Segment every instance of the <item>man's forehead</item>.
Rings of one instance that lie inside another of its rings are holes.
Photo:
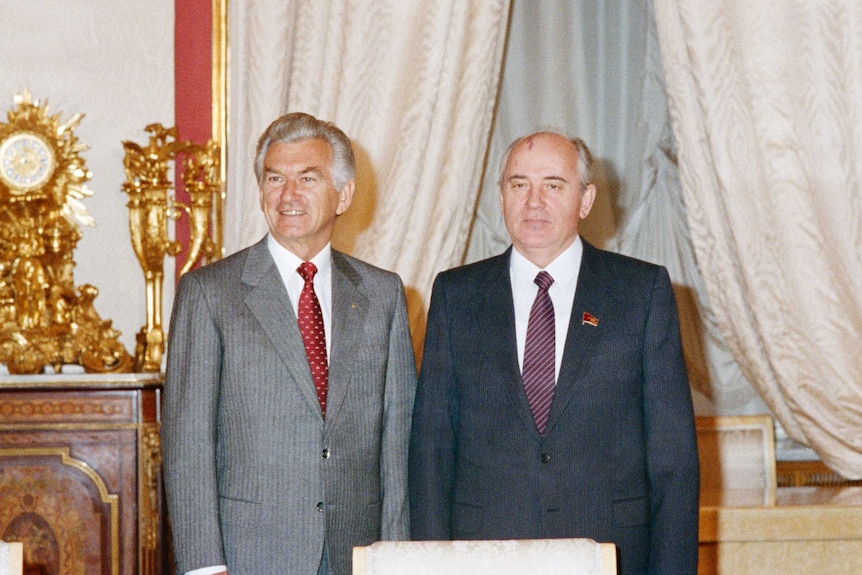
[[[567,149],[576,152],[576,147],[572,140],[560,134],[552,132],[539,132],[524,138],[516,147],[518,149],[523,149],[531,152],[537,146],[548,146],[557,147],[561,149]]]
[[[314,138],[288,142],[277,141],[271,144],[264,157],[263,166],[264,171],[281,171],[287,169],[304,173],[314,171],[325,172],[332,161],[332,152],[328,144],[325,140]]]
[[[533,136],[528,136],[522,143],[522,144],[527,150],[531,150],[534,148],[537,135],[531,135]]]
[[[269,146],[266,152],[266,156],[275,155],[298,156],[317,156],[329,159],[333,155],[333,151],[330,145],[325,139],[313,137],[289,141],[273,141]]]
[[[540,141],[537,136],[531,136],[521,141],[512,151],[507,160],[504,170],[505,177],[508,179],[526,176],[527,171],[534,175],[538,172],[543,174],[545,178],[552,177],[560,178],[578,170],[577,151],[573,144],[570,148],[564,144],[568,140],[562,139],[558,142]]]

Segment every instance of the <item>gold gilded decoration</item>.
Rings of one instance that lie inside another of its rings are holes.
[[[216,257],[224,257],[224,230],[223,226],[225,198],[224,182],[226,181],[227,153],[227,109],[228,89],[227,72],[228,44],[228,0],[212,0],[212,132],[214,141],[220,145],[220,179],[222,183],[219,194],[216,198],[213,210],[214,217],[212,237],[215,243]]]
[[[140,535],[141,575],[151,575],[159,572],[160,510],[161,445],[158,424],[147,424],[141,427],[140,436],[140,444],[141,462],[139,505],[139,529]]]
[[[78,225],[95,225],[81,200],[93,194],[84,183],[92,177],[79,153],[89,148],[73,134],[84,114],[75,114],[64,123],[60,123],[60,114],[49,116],[47,103],[42,105],[25,93],[14,98],[15,108],[8,112],[8,123],[0,123],[0,360],[12,374],[37,374],[50,365],[59,374],[64,364],[82,365],[89,373],[129,372],[132,366],[132,358],[117,340],[119,332],[111,327],[111,320],[102,321],[92,304],[99,290],[88,283],[76,288],[73,282],[73,250],[82,236]]]
[[[185,262],[178,275],[185,273],[200,259],[216,258],[220,256],[216,243],[212,240],[212,230],[216,225],[214,209],[221,192],[220,153],[218,145],[212,139],[204,146],[184,141],[178,141],[176,128],[166,128],[156,123],[146,127],[145,131],[151,134],[146,147],[130,141],[124,142],[126,181],[122,187],[129,197],[128,205],[131,237],[134,250],[144,273],[146,293],[146,324],[138,334],[135,355],[136,372],[160,371],[165,341],[161,315],[165,256],[177,256],[183,249],[181,241],[169,238],[168,219],[178,220],[184,213],[188,216],[190,230]],[[183,186],[190,199],[188,203],[179,202],[169,194],[174,187],[170,178],[171,167],[176,161],[180,166]]]

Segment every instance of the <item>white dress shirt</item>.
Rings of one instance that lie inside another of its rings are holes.
[[[290,299],[295,318],[298,314],[298,307],[299,297],[304,286],[304,280],[297,270],[303,260],[279,244],[270,234],[267,240],[268,248],[275,262]],[[331,298],[332,270],[331,245],[327,244],[315,257],[310,260],[318,268],[313,280],[314,289],[321,306],[324,322],[324,326],[328,358],[331,347]],[[187,571],[185,575],[212,575],[228,570],[224,564]]]
[[[331,244],[327,243],[325,247],[310,260],[318,268],[313,281],[315,293],[319,300],[323,316],[328,359],[331,348],[332,284],[332,267]],[[303,260],[279,244],[270,234],[268,240],[268,246],[287,290],[295,316],[298,316],[299,297],[304,286],[304,280],[297,270]]]
[[[565,341],[568,331],[583,250],[583,245],[579,235],[570,247],[563,252],[544,269],[554,280],[548,291],[554,307],[555,319],[555,383],[559,375]],[[523,256],[517,249],[513,248],[510,263],[510,278],[512,287],[515,321],[517,348],[519,366],[522,371],[527,327],[531,308],[538,292],[538,287],[534,282],[535,277],[542,270]]]

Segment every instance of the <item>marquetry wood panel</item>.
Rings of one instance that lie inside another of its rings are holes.
[[[159,421],[161,381],[160,374],[128,374],[120,375],[36,376],[0,376],[0,539],[24,542],[25,573],[45,575],[162,575],[162,532]]]

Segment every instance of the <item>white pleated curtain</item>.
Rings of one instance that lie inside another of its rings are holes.
[[[358,257],[399,273],[406,284],[412,325],[421,340],[431,283],[437,271],[460,264],[475,207],[496,97],[508,20],[509,0],[326,0],[232,0],[230,4],[230,78],[231,84],[228,189],[225,229],[225,246],[229,253],[257,241],[267,230],[258,206],[258,194],[251,164],[257,137],[274,118],[288,111],[303,111],[334,122],[353,140],[357,157],[357,190],[353,205],[338,224],[333,245]]]
[[[707,414],[764,413],[767,409],[739,369],[710,313],[707,294],[693,254],[681,192],[654,21],[649,2],[589,2],[514,0],[508,44],[489,157],[467,259],[471,262],[502,251],[510,243],[501,216],[496,184],[498,158],[513,138],[547,126],[584,138],[597,161],[595,173],[599,191],[593,210],[580,228],[585,238],[599,246],[665,265],[671,273],[679,306],[684,347],[697,412]]]
[[[715,317],[735,359],[789,435],[814,447],[826,464],[847,477],[862,477],[862,165],[862,7],[858,0],[710,0],[654,0],[672,120],[678,144],[682,189],[693,243]]]
[[[231,80],[228,201],[224,239],[229,252],[256,241],[264,232],[251,165],[256,138],[271,120],[287,110],[302,110],[337,122],[357,144],[359,194],[337,230],[336,246],[399,273],[407,284],[412,326],[420,344],[431,281],[439,270],[501,252],[510,243],[500,216],[495,184],[498,158],[511,139],[541,127],[554,127],[584,137],[598,159],[599,201],[582,229],[592,243],[668,266],[679,302],[686,358],[698,411],[724,414],[764,412],[767,405],[791,437],[814,447],[828,464],[848,477],[862,477],[862,351],[860,193],[862,16],[852,0],[742,2],[735,0],[655,0],[658,41],[649,2],[542,0],[513,0],[504,74],[490,144],[488,136],[496,97],[508,15],[509,1],[336,1],[232,0],[230,18]],[[488,146],[485,178],[480,180]]]

